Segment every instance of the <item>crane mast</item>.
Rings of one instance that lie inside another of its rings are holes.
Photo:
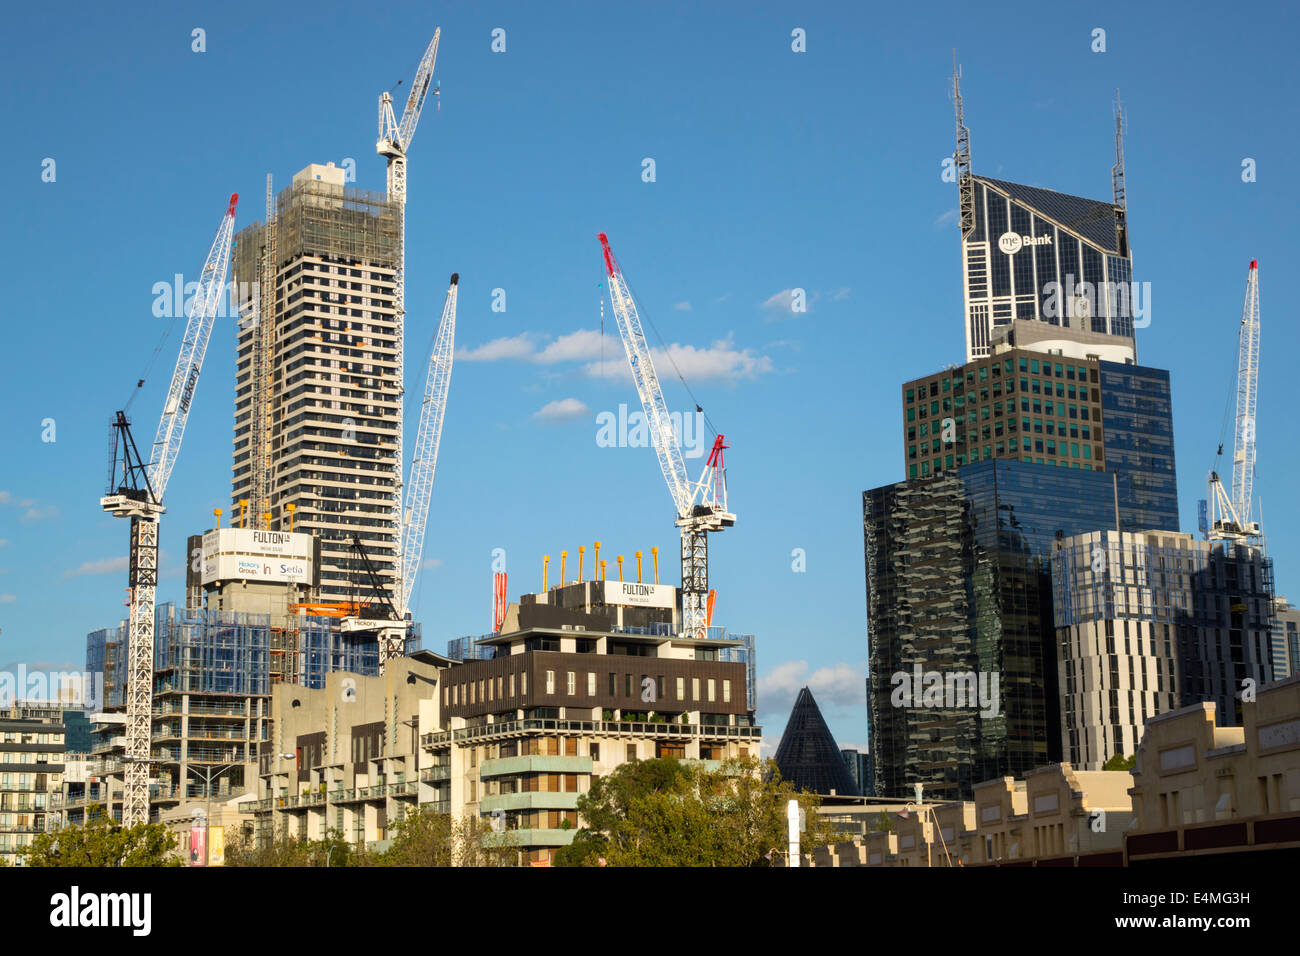
[[[130,517],[129,562],[129,619],[126,688],[126,740],[122,824],[127,827],[149,821],[148,774],[151,756],[152,694],[159,521],[164,509],[163,497],[177,459],[229,265],[237,195],[232,195],[202,270],[197,289],[191,303],[181,347],[159,422],[149,463],[140,458],[124,411],[117,412],[113,423],[114,443],[108,492],[100,501],[103,510],[117,517]]]
[[[1236,391],[1236,409],[1231,486],[1231,495],[1226,491],[1218,474],[1211,471],[1209,496],[1214,518],[1210,537],[1216,539],[1228,538],[1243,541],[1259,541],[1262,536],[1260,523],[1252,520],[1254,478],[1256,459],[1256,412],[1260,350],[1260,317],[1257,260],[1252,260],[1248,271],[1247,288],[1239,334]]]
[[[600,234],[611,303],[660,466],[674,506],[681,537],[681,616],[683,633],[691,637],[703,637],[707,634],[708,608],[708,532],[719,532],[735,524],[736,516],[728,511],[723,451],[727,446],[722,435],[717,435],[707,463],[698,482],[690,482],[635,303],[604,232]]]
[[[396,320],[396,377],[399,387],[397,443],[395,462],[395,485],[392,503],[393,528],[401,529],[403,513],[402,463],[404,459],[403,446],[404,342],[405,311],[404,306],[405,208],[407,192],[407,154],[431,85],[441,29],[437,28],[418,66],[400,122],[395,118],[391,92],[382,92],[379,102],[379,133],[375,151],[387,159],[387,200],[396,205],[398,224],[398,243],[394,280],[394,305]],[[398,554],[394,563],[395,593],[400,594],[406,589],[400,578],[404,557]]]

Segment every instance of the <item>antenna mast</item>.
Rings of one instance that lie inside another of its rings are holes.
[[[956,123],[956,137],[957,147],[954,156],[960,196],[960,225],[963,239],[969,238],[975,227],[975,208],[970,141],[970,133],[964,122],[963,103],[959,85],[960,73],[954,48],[953,53],[953,76],[952,81]]]

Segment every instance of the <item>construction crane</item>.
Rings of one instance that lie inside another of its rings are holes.
[[[689,481],[682,455],[633,298],[604,233],[600,234],[612,307],[659,462],[676,511],[675,523],[681,530],[681,586],[680,590],[682,633],[690,637],[705,638],[709,619],[708,549],[707,532],[720,532],[735,524],[736,516],[728,511],[723,451],[728,447],[722,434],[717,435],[699,482]]]
[[[1260,543],[1262,536],[1261,524],[1252,520],[1254,475],[1256,459],[1256,409],[1258,382],[1260,338],[1260,318],[1257,259],[1249,264],[1246,295],[1240,328],[1236,385],[1236,413],[1232,467],[1232,491],[1229,497],[1217,472],[1211,471],[1209,477],[1209,499],[1213,519],[1209,537],[1215,540],[1232,540],[1244,543]]]
[[[459,275],[452,273],[440,322],[429,359],[422,409],[406,487],[404,516],[401,539],[402,555],[402,573],[398,593],[398,609],[403,615],[408,610],[423,551],[423,544],[452,369]]]
[[[148,773],[151,755],[151,726],[156,588],[158,572],[159,519],[164,510],[164,495],[179,452],[228,269],[238,195],[232,195],[200,275],[149,461],[142,461],[124,411],[118,411],[112,424],[113,444],[107,493],[100,501],[102,509],[117,517],[130,517],[129,574],[130,611],[126,687],[126,741],[122,824],[127,827],[149,822]]]
[[[420,564],[453,361],[458,284],[459,276],[453,272],[431,353],[426,379],[422,409],[408,478],[401,530],[401,574],[392,599],[379,585],[369,558],[358,538],[354,540],[354,550],[358,551],[374,590],[381,595],[387,614],[354,612],[343,624],[343,630],[378,630],[380,674],[384,672],[387,661],[404,654],[407,631],[406,619]],[[383,626],[376,626],[378,619],[385,622]],[[353,602],[353,608],[359,607],[359,602]]]
[[[438,27],[419,64],[399,123],[395,117],[391,92],[382,93],[379,100],[379,133],[376,145],[377,153],[387,159],[387,200],[396,206],[398,222],[398,244],[394,282],[394,306],[397,322],[395,375],[400,388],[404,388],[404,328],[405,320],[404,297],[405,211],[407,191],[407,155],[431,84],[440,36]],[[397,447],[395,461],[395,486],[392,503],[393,527],[402,527],[403,510],[402,465],[404,458],[402,443],[402,403],[399,396],[398,409]],[[403,557],[400,553],[394,563],[394,573],[400,577],[394,582],[396,593],[403,594],[404,586],[401,580]],[[434,96],[439,94],[434,84]]]

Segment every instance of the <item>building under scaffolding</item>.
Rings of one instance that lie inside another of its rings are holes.
[[[151,817],[187,799],[228,796],[255,786],[258,743],[271,738],[271,689],[282,683],[317,689],[325,687],[327,675],[335,670],[370,676],[378,673],[378,644],[374,633],[341,631],[340,619],[297,614],[257,614],[207,608],[179,608],[169,603],[157,607],[151,788]],[[119,819],[121,811],[122,724],[116,719],[124,707],[126,625],[90,632],[87,641],[87,671],[103,675],[104,713],[95,725],[92,750],[102,782],[69,809],[69,822],[78,822],[86,804],[99,802]],[[420,648],[418,627],[407,641],[407,655]]]
[[[246,503],[256,527],[307,532],[319,539],[319,593],[323,601],[349,601],[364,567],[352,548],[358,533],[380,578],[391,581],[396,576],[399,545],[402,401],[402,317],[396,309],[395,286],[400,246],[401,210],[383,194],[346,187],[342,168],[313,164],[300,171],[272,203],[268,188],[268,222],[257,222],[237,233],[232,260],[240,319],[238,330],[232,504]]]

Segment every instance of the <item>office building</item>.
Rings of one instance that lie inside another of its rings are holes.
[[[402,404],[402,317],[395,311],[394,284],[399,252],[400,208],[382,195],[345,186],[343,169],[311,164],[276,199],[271,228],[259,221],[236,234],[233,256],[234,277],[239,294],[232,504],[247,502],[245,527],[305,531],[319,539],[320,598],[331,602],[348,601],[365,581],[363,564],[351,547],[358,534],[381,579],[394,578],[399,547]]]
[[[1273,680],[1281,680],[1300,673],[1300,608],[1290,604],[1285,597],[1277,597],[1274,601],[1271,634],[1273,669]]]
[[[1256,687],[1272,680],[1270,627],[1272,603],[1271,564],[1257,547],[1199,540],[1190,535],[1159,532],[1135,534],[1098,531],[1063,539],[1053,554],[1053,599],[1059,654],[1057,663],[1063,703],[1062,747],[1072,763],[1084,769],[1100,769],[1108,758],[1134,754],[1148,719],[1200,701],[1214,701],[1227,725],[1239,724],[1242,693],[1251,681]]]
[[[869,752],[851,748],[841,749],[841,755],[853,781],[858,794],[864,796],[874,796],[874,782],[872,776],[872,766]]]
[[[1113,482],[1105,473],[994,459],[864,492],[864,541],[868,602],[868,713],[876,793],[905,794],[918,782],[938,798],[967,799],[975,782],[997,776],[1018,775],[1060,758],[1059,711],[1051,598],[1050,553],[1055,539],[1115,523]],[[940,694],[928,690],[934,674],[944,683]]]
[[[1135,322],[1141,311],[1141,303],[1133,301],[1132,266],[1126,211],[1121,116],[1117,115],[1116,162],[1112,170],[1112,201],[1090,199],[973,174],[969,128],[965,126],[960,88],[954,76],[957,135],[956,165],[962,247],[963,303],[967,362],[991,355],[995,331],[1017,320],[1078,329],[1097,335],[1114,349],[1133,351]]]
[[[1126,531],[1179,530],[1171,400],[1168,371],[1100,359],[1089,337],[1069,330],[1055,330],[1055,338],[1044,339],[1041,324],[1017,321],[998,331],[991,355],[908,382],[902,386],[904,464],[908,478],[922,477],[987,459],[1009,459],[1085,471],[1113,473],[1121,527]]]

